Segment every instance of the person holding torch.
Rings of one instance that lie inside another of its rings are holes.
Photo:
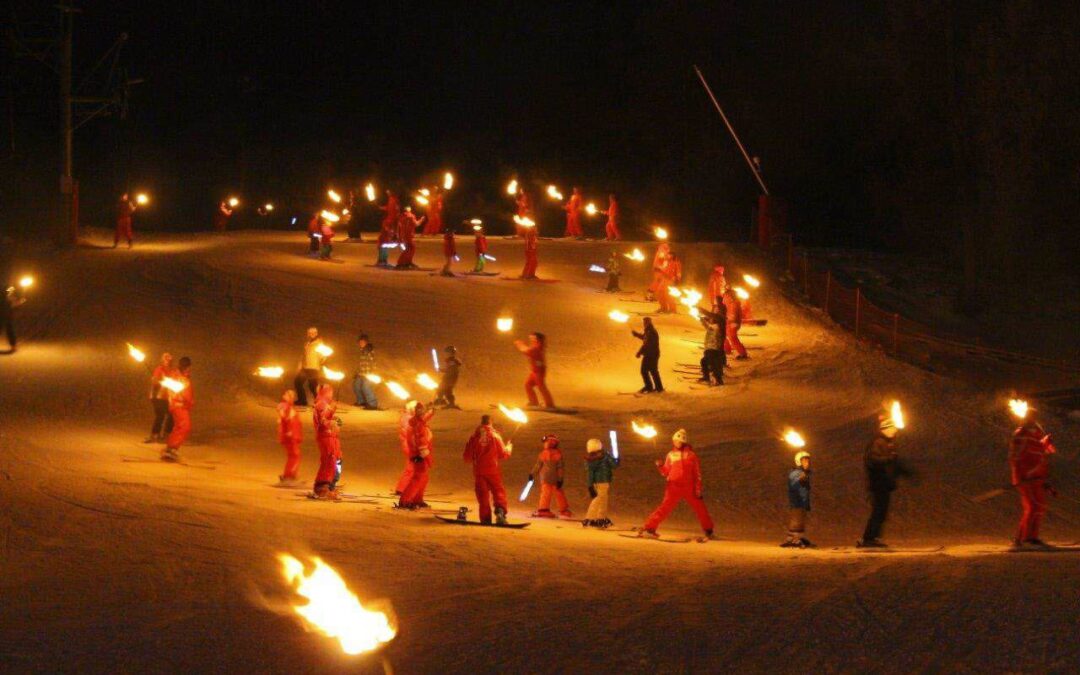
[[[159,365],[155,367],[151,376],[149,397],[154,413],[154,418],[150,435],[143,443],[163,442],[171,432],[174,425],[172,417],[169,411],[168,390],[162,386],[161,382],[167,377],[175,377],[172,354],[163,353]]]
[[[899,458],[897,440],[899,430],[895,421],[891,416],[882,413],[879,417],[879,431],[877,436],[866,448],[864,455],[864,463],[867,479],[867,485],[871,499],[872,509],[861,539],[855,545],[861,548],[883,548],[888,546],[879,540],[889,510],[892,492],[896,490],[899,478],[913,474]]]
[[[190,377],[192,362],[189,357],[185,356],[179,360],[177,373],[175,378],[163,378],[163,385],[167,379],[171,379],[174,386],[168,390],[168,409],[173,421],[173,428],[166,440],[166,447],[162,453],[162,461],[179,461],[178,451],[189,436],[192,428],[190,414],[194,403],[192,387]]]
[[[811,473],[810,464],[810,454],[805,451],[800,451],[795,456],[795,468],[788,473],[787,480],[789,503],[789,515],[787,527],[787,537],[780,547],[793,547],[804,548],[812,546],[811,542],[804,536],[806,527],[806,520],[810,510],[810,477]]]
[[[227,201],[221,201],[215,213],[213,222],[215,230],[222,234],[226,229],[234,212],[234,208],[237,202],[234,198]]]
[[[579,187],[573,187],[571,196],[564,207],[567,215],[565,232],[564,237],[569,238],[583,238],[583,233],[581,223],[582,195]]]
[[[386,213],[380,224],[380,231],[377,241],[378,248],[376,265],[383,267],[389,266],[388,260],[390,245],[395,241],[400,213],[400,203],[395,193],[386,189],[387,203],[376,207]]]
[[[1035,409],[1025,407],[1020,426],[1014,432],[1010,440],[1009,451],[1009,460],[1011,471],[1011,483],[1016,489],[1020,498],[1022,511],[1014,543],[1014,549],[1020,550],[1031,547],[1042,548],[1048,547],[1039,537],[1040,522],[1045,514],[1047,493],[1054,495],[1056,490],[1048,483],[1050,458],[1056,451],[1048,435],[1034,417]]]
[[[621,233],[619,228],[620,220],[620,208],[614,193],[609,195],[609,202],[608,209],[601,212],[608,217],[605,227],[605,236],[608,241],[617,241],[621,239]]]
[[[129,194],[126,192],[121,195],[117,208],[116,223],[113,248],[116,249],[121,238],[126,239],[129,250],[133,245],[133,215],[137,208],[136,202],[130,199]]]
[[[476,262],[473,271],[474,274],[482,274],[484,271],[486,255],[488,248],[486,237],[484,233],[482,224],[478,222],[473,224],[474,236],[474,250],[476,257]]]
[[[540,332],[529,334],[528,344],[520,340],[515,340],[514,345],[529,360],[530,372],[525,382],[525,389],[530,407],[538,407],[539,403],[535,389],[539,389],[547,408],[555,408],[553,399],[546,385],[546,337]]]
[[[399,500],[397,507],[413,510],[430,506],[424,501],[424,493],[430,477],[430,471],[433,466],[433,434],[429,423],[435,413],[435,408],[418,402],[409,423],[408,436],[409,461],[414,465],[412,475]]]
[[[313,496],[318,499],[338,500],[339,496],[336,488],[341,474],[341,453],[339,431],[341,424],[340,418],[336,417],[336,404],[332,385],[325,383],[318,388],[318,395],[313,410],[313,421],[316,434],[316,440],[320,453],[320,463],[313,487]]]
[[[489,415],[483,415],[478,426],[466,444],[462,459],[473,467],[475,493],[478,501],[480,523],[492,524],[492,502],[494,502],[495,524],[505,526],[508,506],[507,497],[501,474],[500,463],[511,457],[513,446],[511,442],[504,442],[501,436],[493,426]]]
[[[656,530],[682,500],[686,500],[694,512],[707,539],[712,537],[714,525],[704,501],[702,477],[698,457],[688,442],[687,431],[680,429],[672,435],[673,447],[663,460],[656,459],[655,463],[660,473],[666,480],[665,494],[662,502],[646,521],[639,532],[639,536],[649,538],[660,538]]]
[[[321,339],[317,327],[310,327],[307,331],[307,338],[304,345],[303,354],[297,374],[294,380],[294,386],[296,393],[296,405],[307,407],[307,396],[305,390],[305,385],[310,391],[312,396],[316,396],[322,367],[326,359],[324,352],[329,353]]]

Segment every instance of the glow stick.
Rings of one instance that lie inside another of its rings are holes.
[[[483,256],[486,260],[491,261],[496,261],[496,257],[487,254],[483,254]]]
[[[534,482],[533,480],[529,480],[523,489],[519,498],[519,502],[525,502],[533,486]]]
[[[608,271],[603,267],[598,265],[592,264],[589,268],[589,272],[601,273],[605,273]]]
[[[435,348],[431,348],[431,353],[433,361],[434,368],[436,372],[439,372],[440,370],[439,360],[437,355],[437,351]]]
[[[616,430],[609,430],[609,436],[613,458],[617,460],[619,457],[619,452],[617,434]]]

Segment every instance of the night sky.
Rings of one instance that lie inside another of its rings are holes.
[[[326,188],[367,182],[412,189],[448,168],[459,174],[459,187],[449,204],[450,216],[491,215],[510,207],[498,191],[513,173],[530,183],[580,184],[598,203],[612,190],[622,196],[631,229],[659,219],[707,238],[746,239],[757,186],[691,70],[699,63],[751,153],[761,156],[770,190],[790,203],[795,236],[805,243],[958,253],[960,218],[975,218],[987,236],[987,257],[1004,260],[1019,245],[1030,255],[1074,256],[1079,189],[1077,13],[1020,1],[974,10],[963,3],[910,1],[869,8],[853,2],[636,3],[428,2],[202,2],[172,3],[88,2],[76,23],[76,68],[84,71],[122,30],[131,35],[123,60],[131,76],[147,80],[133,89],[128,119],[97,119],[77,132],[77,173],[82,182],[84,221],[107,223],[114,197],[125,184],[154,191],[158,208],[144,215],[145,227],[206,228],[216,200],[235,191],[251,203],[270,199],[292,211],[309,210]],[[40,65],[26,59],[7,65],[8,93],[17,146],[2,168],[8,187],[41,173],[45,200],[55,186],[55,83]],[[50,9],[18,2],[23,16],[54,20]],[[19,211],[8,189],[8,217]],[[1023,234],[1039,224],[1038,243]],[[540,224],[559,218],[553,208]]]

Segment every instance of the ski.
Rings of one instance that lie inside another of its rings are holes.
[[[917,547],[856,547],[835,547],[831,549],[832,551],[843,552],[872,553],[893,553],[916,554],[928,554],[942,552],[946,548],[943,546],[927,547],[923,548]]]
[[[538,283],[556,283],[562,281],[558,279],[542,278],[525,279],[518,277],[512,277],[500,276],[499,279],[505,281],[514,281]]]
[[[463,273],[467,276],[471,276],[490,277],[498,276],[500,274],[497,272],[477,272],[469,272]]]
[[[378,505],[379,503],[374,501],[361,499],[354,495],[339,495],[335,498],[321,498],[317,496],[312,492],[307,492],[302,495],[303,499],[308,500],[329,502],[338,503],[346,502],[373,505]]]
[[[360,497],[378,499],[395,501],[396,502],[400,500],[400,496],[391,496],[367,494],[361,494]],[[426,502],[434,503],[447,504],[453,503],[449,500],[443,500],[431,498],[432,499],[425,499]]]
[[[652,541],[666,543],[677,543],[682,544],[689,543],[697,539],[690,537],[679,537],[679,538],[663,536],[656,538],[639,536],[639,534],[618,533],[618,536],[626,538],[644,541]]]
[[[530,412],[556,414],[575,415],[580,412],[578,409],[554,407],[554,408],[526,406],[524,409]],[[493,404],[489,404],[490,409],[498,409],[498,406]]]
[[[478,521],[468,520],[463,520],[435,514],[434,517],[442,522],[463,525],[468,525],[506,529],[523,529],[528,527],[532,523],[509,523],[501,525],[482,523]]]
[[[165,459],[134,458],[124,457],[121,461],[132,463],[155,463],[174,464],[192,468],[208,470],[216,470],[217,467],[209,464],[199,464],[191,463],[178,459],[169,460]]]

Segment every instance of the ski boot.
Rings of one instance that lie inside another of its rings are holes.
[[[660,535],[654,530],[642,529],[638,531],[637,537],[641,538],[654,539],[659,539]]]
[[[430,508],[430,506],[427,502],[423,501],[420,501],[416,506],[416,508],[421,509],[426,509]]]
[[[166,447],[161,454],[161,460],[168,462],[178,462],[179,460],[178,450],[170,447]]]
[[[598,527],[601,529],[607,529],[613,525],[613,522],[609,518],[605,518],[601,520],[600,519]]]
[[[501,508],[495,508],[495,524],[499,526],[507,525],[507,518],[506,511]]]
[[[568,509],[560,511],[560,512],[559,516],[565,519],[572,519],[573,515],[572,513],[573,512]]]
[[[887,544],[884,543],[876,539],[865,539],[857,541],[856,545],[857,548],[887,548]]]
[[[595,526],[596,521],[588,519],[581,520],[582,526],[586,528]]]
[[[557,516],[549,509],[540,509],[532,512],[531,516],[535,518],[548,518],[553,519]]]

